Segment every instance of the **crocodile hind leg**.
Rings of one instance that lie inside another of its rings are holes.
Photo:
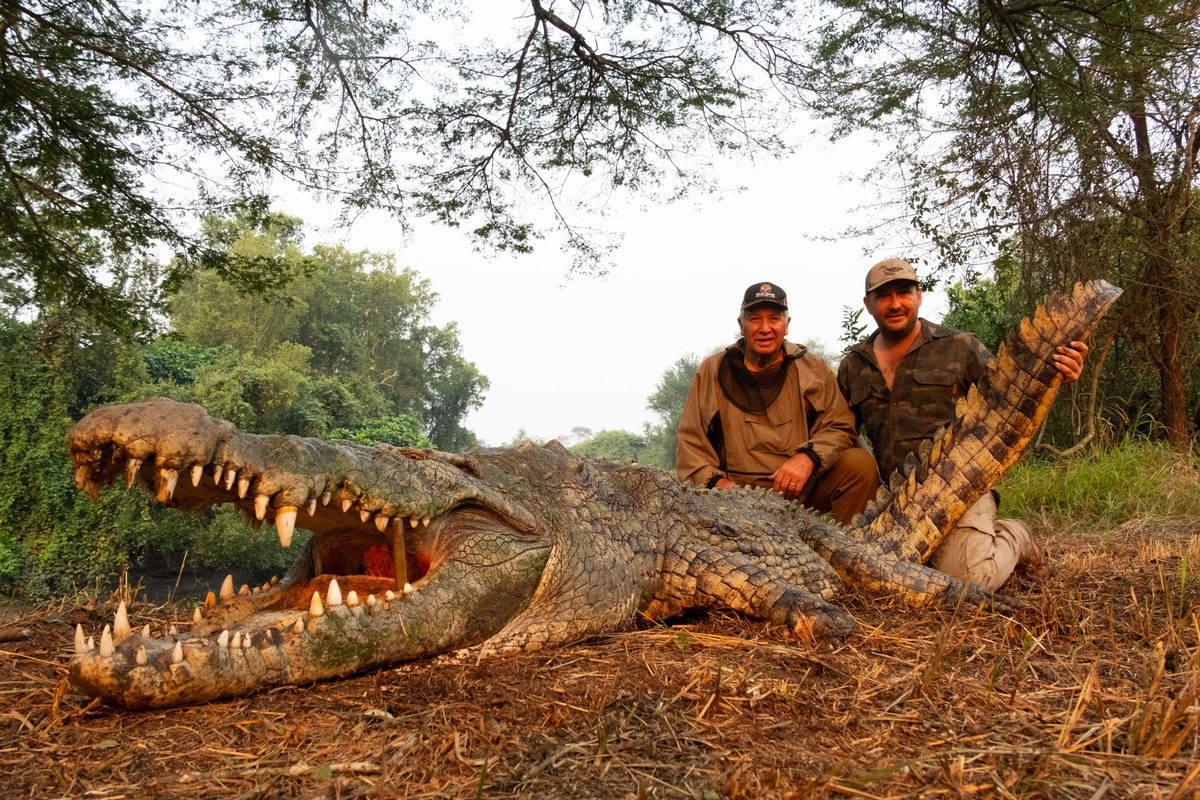
[[[884,554],[871,545],[851,539],[829,526],[817,523],[810,519],[801,519],[796,528],[798,535],[831,566],[848,586],[861,591],[897,595],[907,604],[917,607],[939,604],[953,606],[961,599],[970,606],[983,605],[1001,611],[1015,611],[1025,607],[1025,601],[992,592],[974,584],[967,583],[925,566]]]
[[[804,639],[840,641],[852,632],[854,624],[850,616],[798,583],[794,583],[781,576],[780,570],[764,566],[761,560],[713,546],[700,546],[666,554],[653,601],[644,612],[650,618],[674,616],[688,609],[711,609],[728,608],[781,625]],[[824,576],[824,582],[837,581],[836,575]]]

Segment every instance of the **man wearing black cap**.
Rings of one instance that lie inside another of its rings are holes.
[[[738,319],[741,337],[737,343],[703,361],[692,383],[678,429],[677,472],[681,479],[712,488],[746,485],[764,486],[815,509],[831,512],[844,525],[876,494],[879,473],[869,452],[852,446],[856,436],[855,421],[827,364],[803,346],[785,340],[789,324],[786,293],[774,283],[757,283],[746,289]]]
[[[867,339],[851,348],[839,366],[838,384],[858,422],[866,428],[883,476],[889,477],[920,444],[954,421],[956,404],[985,373],[992,355],[973,334],[942,326],[919,317],[922,295],[916,274],[908,261],[891,257],[874,265],[866,276],[864,304],[879,328]],[[1026,524],[1020,520],[997,519],[998,495],[993,490],[968,509],[932,555],[931,564],[938,570],[995,591],[1019,564],[1035,575],[1045,571],[1044,559]],[[1073,342],[1052,356],[1066,383],[1078,380],[1088,348],[1083,342]]]

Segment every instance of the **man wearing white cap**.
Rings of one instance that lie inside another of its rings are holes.
[[[939,325],[918,317],[922,296],[915,271],[907,261],[892,258],[879,262],[867,273],[864,304],[879,327],[869,338],[851,348],[839,366],[838,384],[858,422],[867,432],[883,477],[890,476],[919,445],[954,420],[956,404],[985,372],[993,356],[974,335]],[[996,519],[998,494],[993,490],[972,506],[933,554],[932,565],[942,572],[995,591],[1020,564],[1034,574],[1045,572],[1045,562],[1024,521]],[[1066,383],[1079,379],[1088,346],[1077,341],[1059,349],[1053,358]]]

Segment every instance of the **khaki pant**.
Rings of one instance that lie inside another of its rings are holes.
[[[849,525],[854,516],[866,507],[869,502],[874,499],[879,483],[878,468],[872,455],[865,449],[850,447],[842,452],[832,468],[810,487],[807,494],[799,500],[803,505],[821,512],[832,512],[836,521],[843,525]]]
[[[1005,582],[1017,566],[1036,550],[1028,527],[1023,521],[1008,519],[995,519],[998,510],[996,496],[990,491],[966,511],[955,529],[949,533],[933,554],[931,565],[936,569],[951,576],[994,591]]]

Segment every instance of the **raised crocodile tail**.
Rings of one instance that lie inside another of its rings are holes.
[[[1062,378],[1051,359],[1057,347],[1087,338],[1123,291],[1104,280],[1076,284],[1071,296],[1053,296],[1013,331],[982,378],[958,404],[955,421],[932,441],[927,441],[879,491],[875,501],[851,523],[855,533],[901,559],[924,562],[966,510],[997,483],[1009,467],[1013,465],[1036,432],[1052,402]]]

